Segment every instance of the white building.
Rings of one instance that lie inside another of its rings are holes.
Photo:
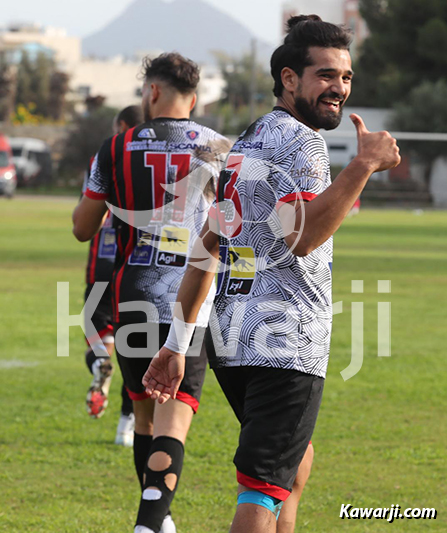
[[[9,26],[7,30],[0,31],[0,51],[12,52],[20,49],[25,46],[34,44],[47,49],[51,49],[54,53],[54,58],[60,69],[70,73],[75,65],[81,60],[81,43],[79,38],[75,37],[69,37],[64,29],[60,29],[48,27],[45,28],[39,25],[30,25],[19,24]]]
[[[38,25],[15,24],[0,33],[0,51],[6,51],[10,62],[18,64],[25,50],[31,58],[42,52],[55,60],[58,68],[69,75],[70,93],[68,97],[74,102],[78,111],[83,111],[86,96],[103,96],[107,106],[120,108],[141,103],[142,81],[140,77],[142,62],[144,56],[157,57],[163,50],[152,50],[137,52],[133,59],[126,59],[120,56],[110,59],[82,58],[81,53],[81,42],[79,38],[67,36],[65,29],[45,28]],[[217,68],[205,65],[201,69],[201,80],[198,90],[197,116],[203,115],[206,106],[220,99],[226,83]]]
[[[141,70],[141,62],[131,61],[126,61],[122,57],[118,57],[108,60],[104,60],[84,59],[76,64],[70,74],[71,99],[80,104],[89,96],[102,96],[106,98],[105,104],[110,107],[123,108],[131,105],[135,105],[141,103],[141,89],[142,83],[138,76]]]
[[[84,59],[75,66],[70,79],[70,85],[72,92],[72,99],[79,103],[84,101],[87,96],[96,96],[100,95],[106,97],[106,105],[113,107],[120,108],[141,103],[141,90],[143,81],[140,76],[142,69],[141,59],[145,54],[141,54],[140,60],[127,61],[120,56],[107,60]],[[206,106],[221,99],[225,85],[225,81],[216,67],[204,65],[201,70],[197,104],[195,110],[195,116],[204,116]],[[160,51],[147,54],[156,58]]]
[[[388,129],[388,122],[392,113],[390,109],[369,108],[355,107],[345,107],[343,111],[343,117],[340,124],[336,129],[328,131],[324,130],[319,130],[327,143],[331,165],[335,166],[344,167],[357,155],[357,137],[356,130],[349,116],[352,113],[360,115],[369,131],[380,131]],[[386,181],[388,178],[388,172],[374,173],[373,179]]]
[[[223,92],[226,86],[226,83],[221,74],[220,70],[216,66],[202,65],[200,73],[200,81],[198,89],[198,99],[195,111],[196,116],[204,116],[206,106],[218,101],[222,98]]]
[[[336,24],[344,23],[344,8],[345,0],[289,0],[283,3],[283,10],[284,16],[294,16],[302,14],[307,15],[312,14],[316,14],[326,21]]]
[[[344,24],[354,32],[354,36],[353,43],[351,47],[351,54],[355,57],[357,53],[358,47],[368,34],[368,30],[365,22],[360,15],[359,6],[359,0],[288,0],[283,3],[281,24],[282,24],[281,30],[283,35],[286,27],[286,21],[290,16],[316,14],[326,21],[335,24]]]

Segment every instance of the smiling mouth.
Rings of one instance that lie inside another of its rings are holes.
[[[325,98],[325,99],[320,100],[320,103],[324,105],[327,108],[332,111],[338,112],[340,110],[342,101],[338,100]]]

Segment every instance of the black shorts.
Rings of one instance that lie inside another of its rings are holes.
[[[116,354],[126,387],[132,400],[137,401],[145,400],[148,396],[142,383],[143,376],[147,370],[151,359],[165,343],[171,324],[140,323],[131,325],[126,323],[115,324]],[[198,408],[207,365],[207,357],[204,342],[205,328],[196,328],[190,346],[186,354],[185,374],[177,394],[177,399],[189,405],[196,413]],[[140,353],[128,351],[127,357],[120,351],[121,337],[119,331],[132,326],[141,331],[128,334],[123,330],[123,339],[127,338],[128,348],[140,350]],[[145,327],[149,333],[142,331]]]
[[[87,342],[87,344],[92,344],[98,340],[98,337],[102,339],[106,336],[113,335],[112,310],[112,303],[111,284],[109,283],[100,300],[91,318],[95,331],[90,334],[88,331]],[[93,284],[88,284],[85,291],[84,301],[86,302],[93,288]],[[87,332],[88,330],[87,323],[86,325]]]
[[[284,501],[289,496],[300,463],[311,439],[320,405],[325,378],[318,377],[293,370],[265,367],[245,366],[243,367],[226,367],[214,369],[218,382],[241,424],[239,444],[234,459],[234,463],[237,469],[237,479],[240,484]],[[207,352],[213,356],[214,348],[209,331],[206,337]]]

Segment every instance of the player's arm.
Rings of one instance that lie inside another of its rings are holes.
[[[113,162],[112,164],[111,149],[112,137],[104,142],[100,150],[96,155],[91,163],[90,170],[81,200],[75,209],[72,216],[73,224],[73,232],[75,236],[79,241],[84,242],[90,240],[100,229],[107,211],[106,201],[109,197]]]
[[[84,195],[74,210],[72,215],[73,225],[73,233],[79,241],[84,242],[89,240],[98,232],[102,225],[104,217],[107,212],[107,206],[104,200],[98,200],[92,199]]]
[[[199,238],[195,242],[191,255],[188,261],[188,265],[180,286],[173,316],[178,319],[188,323],[195,323],[200,309],[208,294],[214,279],[218,263],[219,253],[219,239],[215,225],[215,220],[208,218],[203,228]]]
[[[159,403],[165,403],[171,396],[174,400],[184,374],[185,354],[190,343],[199,311],[208,294],[217,269],[219,254],[219,239],[215,220],[209,217],[203,228],[200,236],[196,241],[188,262],[188,266],[179,289],[173,315],[173,323],[166,343],[152,360],[150,365],[142,380],[147,392],[151,395],[152,399],[158,399]]]
[[[378,132],[372,133],[368,131],[362,119],[358,115],[352,114],[351,118],[357,130],[358,146],[358,154],[344,170],[337,176],[332,185],[310,202],[297,201],[285,204],[278,209],[285,236],[285,241],[292,253],[298,256],[305,256],[317,248],[335,233],[361,193],[371,175],[375,172],[389,169],[397,166],[400,162],[399,149],[394,138],[387,132]],[[298,234],[303,221],[302,235]]]

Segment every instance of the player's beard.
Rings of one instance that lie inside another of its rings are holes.
[[[316,104],[310,103],[304,98],[299,96],[295,97],[294,102],[295,108],[298,114],[304,119],[305,123],[316,129],[320,129],[331,130],[337,128],[341,122],[343,109],[342,108],[342,101],[340,104],[340,108],[338,112],[326,110],[324,113],[318,106],[320,101],[324,98],[338,98],[338,96],[333,94],[326,94],[320,96],[317,100]]]

